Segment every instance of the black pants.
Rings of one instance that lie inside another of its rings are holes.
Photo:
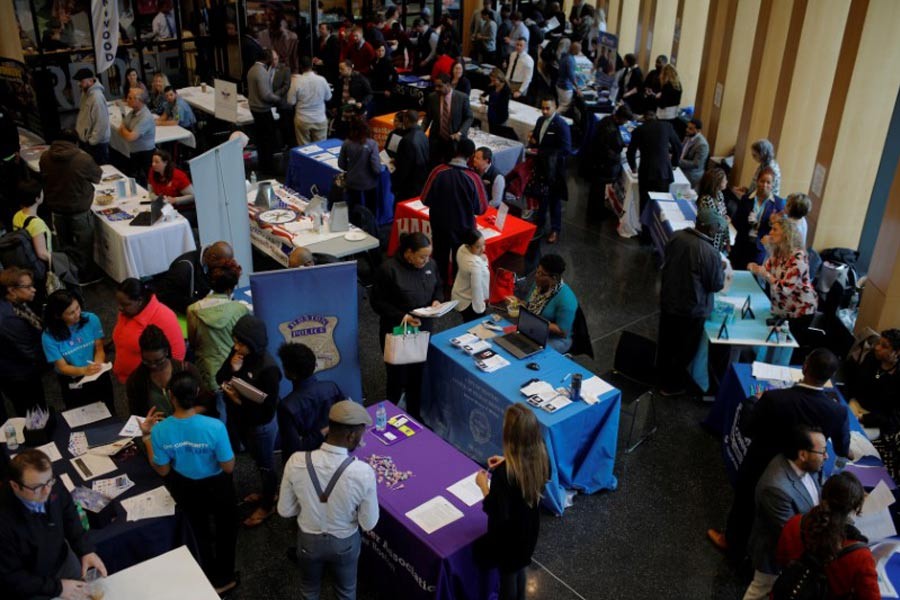
[[[517,571],[507,572],[501,569],[500,572],[500,583],[499,596],[498,600],[525,600],[526,595],[525,591],[526,583],[525,569],[524,568]]]
[[[109,370],[95,381],[85,384],[81,388],[75,389],[70,388],[70,384],[78,381],[81,377],[74,377],[58,374],[58,380],[64,405],[68,409],[84,406],[99,401],[104,402],[112,415],[116,414],[114,403],[112,383]]]
[[[238,531],[238,518],[237,499],[231,475],[224,473],[208,478],[196,480],[185,477],[174,471],[169,482],[173,496],[184,511],[197,539],[200,555],[200,563],[205,575],[215,587],[221,587],[234,580],[235,562],[235,553]]]
[[[471,305],[460,312],[463,322],[469,322],[481,318],[485,316],[487,311],[484,313],[476,313]]]
[[[84,282],[93,280],[100,276],[100,272],[93,260],[94,244],[94,221],[91,211],[69,214],[53,213],[52,217],[53,225],[59,244],[58,250],[66,254],[77,268],[80,281]]]
[[[269,175],[274,174],[274,154],[276,142],[276,126],[272,112],[268,110],[264,112],[257,112],[253,111],[252,115],[254,119],[256,140],[254,140],[257,146],[259,171],[263,174]]]
[[[11,401],[17,417],[24,417],[27,411],[39,405],[46,411],[47,408],[40,371],[20,376],[6,376],[0,377],[0,393]],[[2,405],[2,398],[0,398],[0,405]]]
[[[146,188],[148,183],[148,174],[152,162],[153,150],[146,150],[148,151],[131,152],[130,156],[131,176],[135,179],[137,183]]]
[[[443,231],[435,228],[432,223],[432,234],[433,252],[432,257],[437,265],[440,278],[445,286],[450,285],[457,269],[456,260],[456,251],[461,244],[462,232]]]
[[[378,187],[367,190],[363,190],[347,189],[346,194],[348,202],[348,207],[351,208],[356,205],[360,205],[364,206],[375,215],[377,206],[377,193]]]
[[[668,192],[672,180],[667,180],[644,178],[639,178],[640,212],[638,217],[642,216],[643,212],[649,201],[649,192]]]
[[[95,162],[99,165],[109,164],[109,142],[106,143],[101,143],[93,145],[85,143],[81,144],[83,149],[89,154],[91,155]]]
[[[695,356],[704,331],[705,317],[690,318],[662,312],[660,316],[657,357],[657,368],[660,386],[667,390],[676,390],[685,389],[688,382],[688,376],[687,367]]]
[[[740,562],[745,556],[755,516],[755,489],[759,480],[766,468],[771,457],[758,457],[751,450],[745,457],[738,470],[735,485],[733,502],[728,515],[726,529],[726,539],[728,543],[728,555],[734,562]]]

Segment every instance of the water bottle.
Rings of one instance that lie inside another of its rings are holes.
[[[570,396],[570,400],[574,402],[579,400],[581,398],[582,374],[578,373],[573,374],[571,379]]]
[[[12,451],[16,450],[19,446],[16,428],[14,424],[8,423],[5,429],[5,434],[7,442],[7,446],[8,450]]]
[[[84,530],[85,531],[89,531],[90,527],[88,517],[85,511],[81,505],[77,502],[75,502],[76,511],[80,519],[81,524]]]
[[[385,430],[387,425],[387,419],[386,410],[383,402],[378,405],[376,412],[376,430],[380,432]]]
[[[253,185],[257,184],[258,180],[257,175],[255,171],[252,171],[250,177],[250,181],[251,185]]]

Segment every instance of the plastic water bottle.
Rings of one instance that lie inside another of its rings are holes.
[[[252,171],[250,177],[250,181],[251,185],[253,185],[257,184],[258,180],[257,175],[255,171]]]
[[[387,420],[386,410],[383,402],[381,402],[376,410],[376,430],[380,432],[386,430]]]
[[[90,531],[90,526],[87,514],[81,505],[77,502],[75,502],[76,511],[79,516],[80,521],[84,531]]]
[[[14,424],[10,423],[6,425],[5,433],[8,450],[13,451],[18,449],[19,445],[18,441],[16,428]]]

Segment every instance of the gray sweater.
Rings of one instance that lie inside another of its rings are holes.
[[[268,70],[263,63],[256,62],[249,71],[247,76],[248,80],[248,102],[251,112],[265,112],[276,106],[280,103],[281,98],[273,92],[271,79]]]
[[[86,144],[93,145],[110,142],[110,128],[108,108],[104,94],[104,88],[99,82],[95,82],[87,91],[82,93],[79,110],[76,121],[76,130],[81,140]]]
[[[369,137],[363,144],[349,140],[344,141],[341,147],[338,162],[340,168],[346,171],[346,186],[349,190],[366,191],[377,187],[382,167],[377,142]]]

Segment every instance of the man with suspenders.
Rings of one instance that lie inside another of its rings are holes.
[[[377,524],[379,513],[374,469],[348,454],[359,446],[367,426],[372,425],[372,419],[361,405],[351,400],[344,400],[334,404],[329,411],[329,429],[325,440],[319,449],[309,452],[295,452],[286,463],[277,509],[282,518],[297,517],[299,528],[297,553],[301,571],[301,599],[318,599],[324,567],[328,564],[332,570],[336,595],[342,600],[356,599],[357,567],[360,550],[360,528],[368,532]]]

